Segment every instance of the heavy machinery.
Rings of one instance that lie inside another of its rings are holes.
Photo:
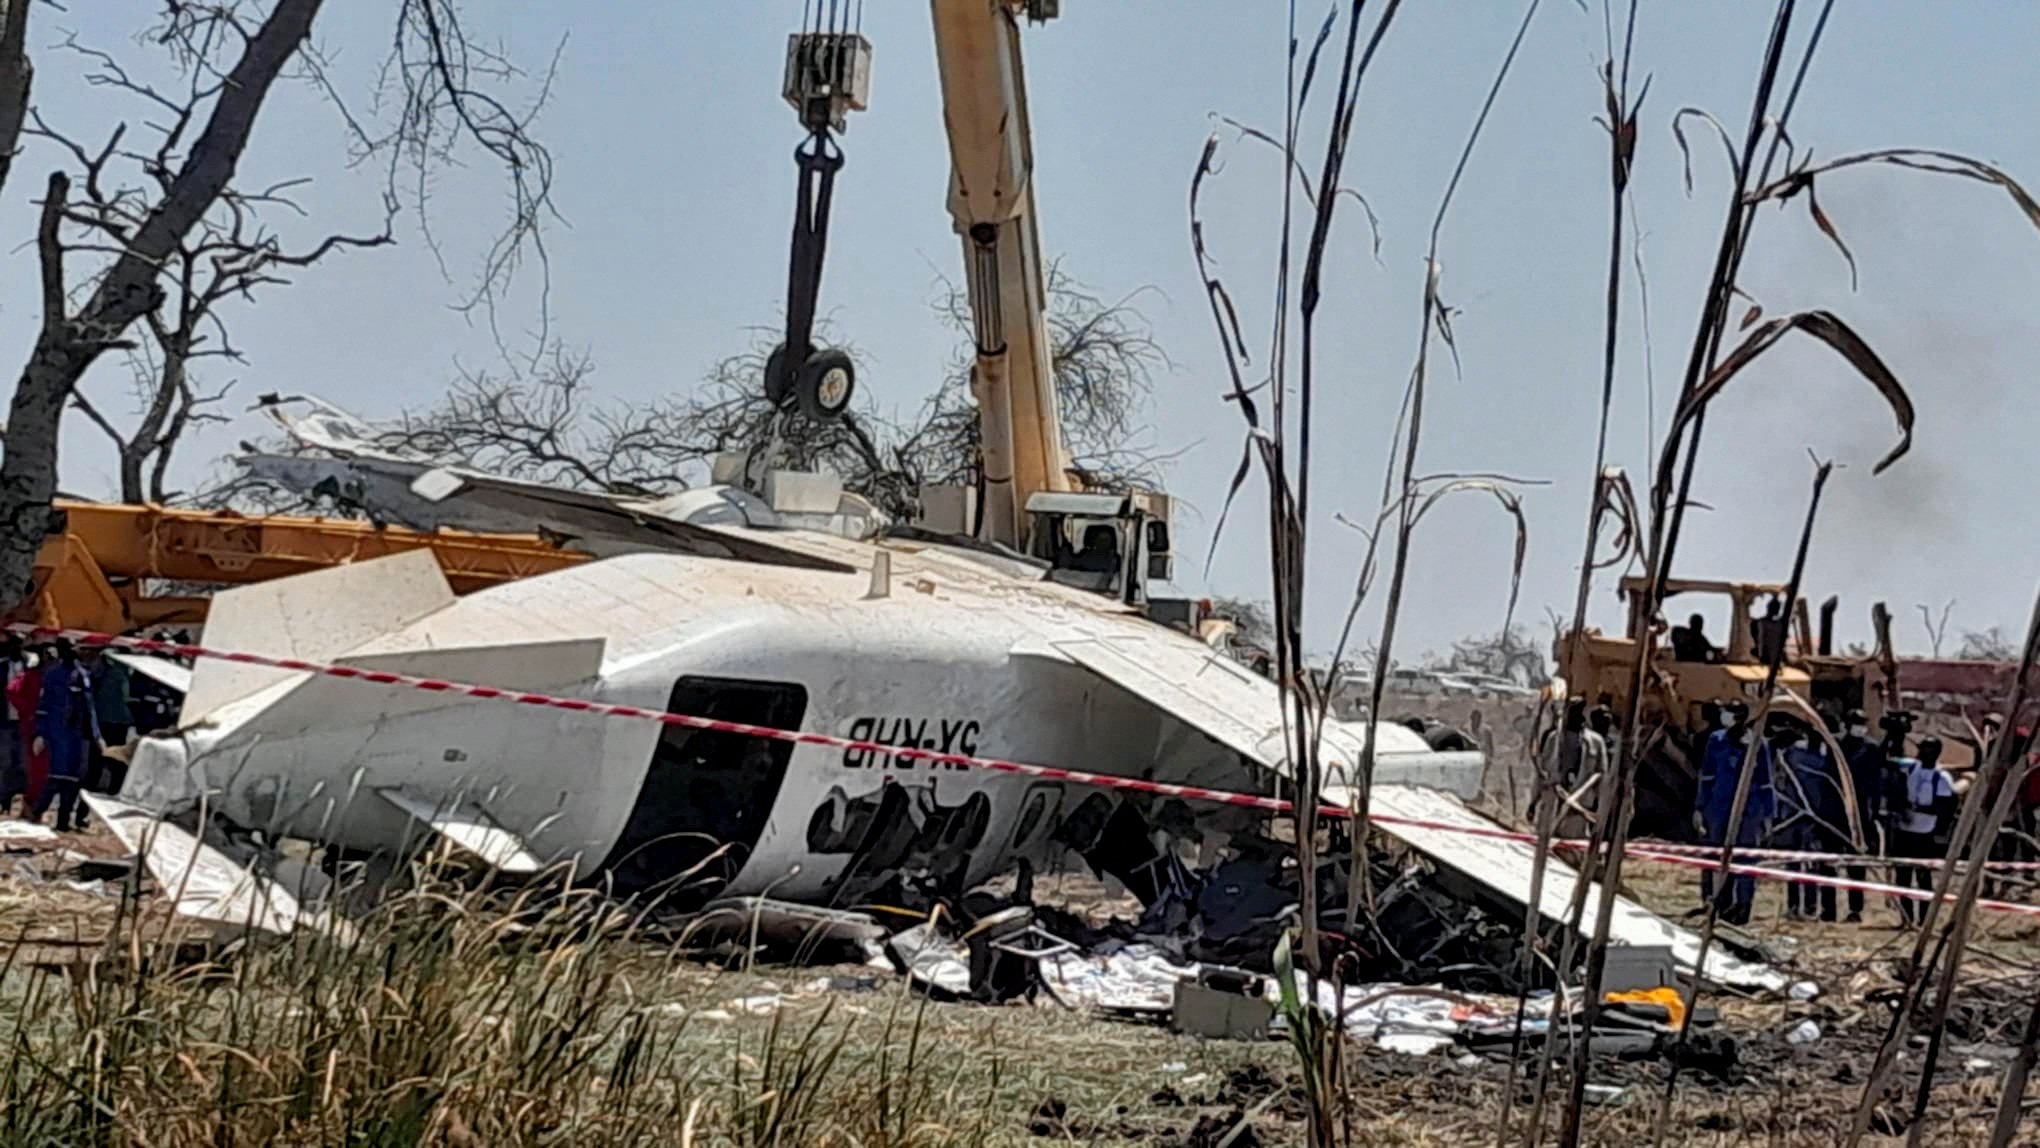
[[[461,594],[587,562],[591,555],[556,546],[535,535],[483,534],[449,530],[426,532],[363,522],[287,516],[246,516],[229,512],[184,510],[148,505],[101,504],[61,499],[54,504],[54,525],[37,558],[30,596],[8,620],[118,634],[148,627],[196,625],[205,619],[209,598],[144,595],[145,582],[164,581],[214,585],[251,583],[418,550],[432,552],[454,592]]]
[[[1664,611],[1667,617],[1684,618],[1696,595],[1725,601],[1730,624],[1714,659],[1679,661],[1665,640],[1665,627],[1644,612],[1649,579],[1641,577],[1624,578],[1618,590],[1628,610],[1622,635],[1609,635],[1590,627],[1576,639],[1571,633],[1558,637],[1553,658],[1571,693],[1593,702],[1602,698],[1619,714],[1628,711],[1638,641],[1651,642],[1651,663],[1640,713],[1643,723],[1687,730],[1698,725],[1702,704],[1731,697],[1754,698],[1761,690],[1766,668],[1757,657],[1749,621],[1758,616],[1759,602],[1783,599],[1786,587],[1771,584],[1696,580],[1668,580]],[[1814,680],[1800,656],[1813,647],[1803,598],[1781,613],[1791,622],[1787,661],[1780,669],[1779,685],[1806,697]]]
[[[1735,697],[1753,701],[1761,694],[1768,667],[1758,656],[1753,621],[1761,615],[1760,602],[1780,603],[1779,616],[1786,620],[1785,657],[1779,668],[1778,687],[1801,699],[1813,700],[1818,677],[1824,702],[1843,680],[1862,682],[1859,672],[1835,673],[1839,667],[1818,666],[1804,598],[1785,604],[1786,587],[1772,584],[1684,579],[1667,580],[1662,615],[1647,612],[1649,579],[1636,575],[1622,580],[1617,591],[1627,606],[1623,633],[1611,636],[1595,628],[1557,636],[1553,658],[1567,693],[1591,704],[1606,704],[1619,716],[1629,712],[1639,642],[1648,645],[1648,661],[1636,730],[1644,750],[1636,781],[1635,832],[1678,837],[1687,833],[1694,806],[1698,749],[1707,731],[1703,706]],[[1701,656],[1678,657],[1668,639],[1667,618],[1683,620],[1692,612],[1704,618],[1709,611],[1695,609],[1697,597],[1727,605],[1725,642]],[[1860,695],[1843,699],[1840,708],[1864,704]],[[1823,610],[1823,632],[1831,626],[1832,608]]]
[[[1754,625],[1768,602],[1778,601],[1786,632],[1777,685],[1803,717],[1861,709],[1873,730],[1892,709],[1914,713],[1913,737],[1938,735],[1947,747],[1942,761],[1958,771],[1974,763],[1983,717],[2000,704],[2015,668],[1999,663],[1901,659],[1893,651],[1888,610],[1879,602],[1871,610],[1875,643],[1868,652],[1836,653],[1833,632],[1836,598],[1823,602],[1815,625],[1804,597],[1785,604],[1785,585],[1688,579],[1668,579],[1662,617],[1645,616],[1646,578],[1632,576],[1619,583],[1628,618],[1620,636],[1590,627],[1580,635],[1561,634],[1554,643],[1554,660],[1569,693],[1592,704],[1603,700],[1619,715],[1628,712],[1638,642],[1649,642],[1650,658],[1638,724],[1649,748],[1638,781],[1638,822],[1655,831],[1675,831],[1689,820],[1694,782],[1693,748],[1704,727],[1703,706],[1729,698],[1757,699],[1768,669],[1759,651]],[[1707,658],[1679,658],[1667,638],[1669,627],[1693,613],[1695,598],[1711,599],[1729,621],[1721,643]]]
[[[980,413],[981,455],[978,489],[948,500],[924,491],[923,505],[951,505],[956,513],[923,518],[925,524],[1047,561],[1053,577],[1137,604],[1148,601],[1147,585],[1172,577],[1169,497],[1148,491],[1086,491],[1073,470],[1063,438],[1054,377],[1053,346],[1045,320],[1046,285],[1034,194],[1034,157],[1021,43],[1021,20],[1037,24],[1059,16],[1057,0],[930,0],[946,131],[952,163],[947,206],[962,242],[974,348],[972,388]],[[767,369],[775,403],[794,402],[809,413],[848,404],[848,380],[834,388],[819,374],[828,402],[806,400],[807,377],[791,370],[811,319],[834,173],[842,164],[830,134],[868,103],[870,45],[849,25],[820,18],[790,38],[783,94],[811,135],[798,156],[803,188],[796,215],[788,309],[789,331],[779,367]]]

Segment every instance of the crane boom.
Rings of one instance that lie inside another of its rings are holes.
[[[1063,441],[1045,313],[1046,285],[1033,192],[1033,153],[1018,20],[1021,12],[1038,19],[1054,14],[1054,5],[1040,0],[931,0],[945,124],[953,164],[948,205],[963,247],[975,347],[972,386],[981,417],[983,508],[980,530],[987,540],[1022,549],[1028,546],[1026,504],[1033,493],[1070,491],[1069,462]]]
[[[246,584],[423,548],[434,552],[455,593],[463,593],[588,562],[590,555],[558,547],[536,535],[481,534],[448,530],[425,532],[361,522],[277,515],[251,517],[223,511],[182,510],[150,505],[96,504],[59,499],[55,504],[62,525],[45,542],[37,559],[33,593],[13,617],[43,625],[121,632],[137,626],[198,622],[205,616],[205,599],[141,596],[142,580]]]

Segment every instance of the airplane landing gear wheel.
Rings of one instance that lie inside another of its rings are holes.
[[[766,359],[763,377],[765,394],[771,406],[776,409],[788,406],[794,383],[785,370],[785,343],[775,346]]]
[[[851,357],[844,349],[828,348],[813,351],[802,366],[795,381],[794,397],[803,413],[816,420],[825,421],[839,417],[849,408],[855,389],[855,368]]]

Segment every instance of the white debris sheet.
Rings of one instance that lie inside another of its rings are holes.
[[[56,841],[57,835],[54,829],[36,822],[12,820],[0,820],[0,846]]]
[[[1439,828],[1376,821],[1374,827],[1423,852],[1434,861],[1521,905],[1529,901],[1535,850],[1529,843]],[[1447,793],[1398,785],[1377,785],[1372,790],[1371,809],[1376,814],[1393,816],[1400,821],[1493,830],[1499,827]],[[1675,925],[1626,897],[1617,897],[1611,926],[1612,944],[1669,947],[1681,971],[1692,972],[1701,940],[1696,932]],[[1790,978],[1768,965],[1742,960],[1728,953],[1717,942],[1709,951],[1704,972],[1707,981],[1739,989],[1775,992],[1786,991]],[[1539,907],[1546,919],[1566,922],[1578,875],[1575,870],[1555,856],[1548,862]],[[1599,885],[1590,887],[1587,919],[1590,923],[1600,892]],[[1348,804],[1347,794],[1327,791],[1326,800],[1332,804]]]
[[[1040,970],[1044,983],[1062,1000],[1072,1006],[1114,1010],[1171,1010],[1177,981],[1194,979],[1200,970],[1196,964],[1177,964],[1152,945],[1130,945],[1101,956],[1068,954],[1041,961]]]
[[[1326,981],[1318,985],[1318,1005],[1325,1013],[1344,1016],[1348,1035],[1390,1051],[1423,1055],[1451,1046],[1462,1033],[1511,1031],[1515,1023],[1517,1002],[1514,996],[1456,993],[1434,987],[1379,984],[1346,986],[1342,992]],[[1176,963],[1152,945],[1132,945],[1098,956],[1067,955],[1041,962],[1041,977],[1061,1000],[1073,1006],[1120,1011],[1170,1011],[1177,982],[1196,979],[1200,966]],[[1533,996],[1524,1025],[1526,1032],[1542,1032],[1548,1010],[1547,993]],[[1270,1000],[1279,998],[1279,986],[1270,978],[1267,990]]]

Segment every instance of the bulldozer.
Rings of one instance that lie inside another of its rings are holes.
[[[1633,575],[1622,580],[1617,591],[1627,606],[1625,630],[1616,636],[1592,627],[1556,638],[1553,658],[1567,694],[1610,707],[1618,716],[1629,712],[1638,644],[1647,643],[1649,654],[1636,730],[1644,748],[1637,780],[1634,832],[1681,837],[1688,831],[1709,704],[1739,698],[1754,705],[1762,691],[1768,668],[1759,645],[1767,605],[1778,604],[1773,619],[1783,650],[1777,680],[1779,705],[1806,720],[1859,708],[1875,729],[1887,711],[1905,706],[1898,689],[1899,666],[1891,645],[1889,612],[1881,601],[1871,609],[1876,643],[1870,653],[1835,653],[1832,631],[1838,600],[1831,597],[1820,606],[1817,629],[1803,596],[1786,602],[1788,586],[1768,583],[1683,579],[1667,580],[1662,614],[1647,612],[1648,578]],[[1686,614],[1697,598],[1726,604],[1730,623],[1720,646],[1688,640],[1686,650],[1675,649],[1665,618]],[[1922,724],[1916,733],[1942,732],[1950,751],[1948,765],[1958,768],[1973,751],[1974,738],[1963,731]]]

